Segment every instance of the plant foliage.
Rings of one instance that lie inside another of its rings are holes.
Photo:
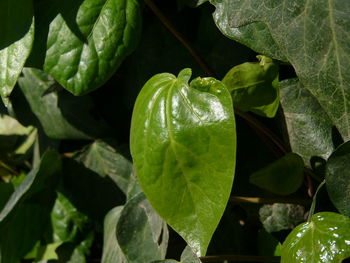
[[[232,0],[180,0],[174,1],[142,0],[0,0],[0,96],[0,263],[84,263],[91,262],[114,263],[172,263],[281,261],[286,262],[340,262],[350,257],[350,59],[350,2],[335,0],[322,1]]]

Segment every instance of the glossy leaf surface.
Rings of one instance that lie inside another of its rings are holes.
[[[280,91],[281,103],[283,110],[286,125],[290,144],[292,151],[300,155],[303,159],[306,165],[310,166],[310,159],[315,156],[321,157],[327,159],[334,149],[332,138],[332,128],[333,124],[327,114],[313,95],[296,79],[291,79],[280,82]]]
[[[116,235],[119,245],[123,252],[128,263],[148,263],[157,260],[161,260],[165,258],[169,236],[166,224],[153,209],[142,192],[128,201],[124,207],[117,225]]]
[[[312,216],[311,222],[304,223],[295,228],[288,236],[283,244],[282,251],[281,263],[338,263],[350,256],[350,219],[337,213],[323,212]]]
[[[244,63],[234,67],[226,74],[222,81],[227,87],[231,93],[234,106],[243,111],[251,111],[259,115],[272,118],[276,114],[279,104],[278,70],[278,66],[270,58],[263,56],[256,56],[261,61],[258,63]]]
[[[131,150],[137,175],[143,190],[158,214],[166,220],[169,225],[183,237],[197,254],[204,255],[212,235],[224,211],[231,189],[234,175],[236,142],[235,123],[231,98],[226,88],[221,82],[211,78],[198,78],[187,84],[192,72],[188,69],[182,70],[177,78],[173,75],[165,73],[154,76],[146,83],[138,97],[134,109],[131,130]]]
[[[299,155],[292,153],[287,153],[286,155],[274,162],[260,170],[254,173],[250,177],[250,182],[262,188],[274,193],[281,195],[288,195],[295,192],[301,185],[303,181],[303,171],[304,165],[303,161]]]
[[[326,168],[326,184],[328,193],[331,200],[335,206],[341,213],[345,215],[350,216],[350,172],[349,168],[350,162],[350,140],[337,148],[332,154],[327,161]]]
[[[350,64],[349,60],[350,48],[349,44],[350,32],[350,19],[348,14],[350,10],[350,2],[336,0],[308,1],[304,0],[296,1],[277,1],[265,0],[261,1],[249,0],[211,0],[216,7],[214,18],[221,31],[233,38],[261,53],[276,58],[285,57],[293,66],[301,82],[319,102],[346,141],[350,138]],[[254,30],[253,38],[249,31],[252,27],[256,29],[260,26],[262,31]],[[270,46],[270,50],[263,50]]]
[[[42,159],[39,167],[31,171],[13,193],[0,213],[0,258],[2,263],[11,263],[16,262],[32,249],[35,244],[42,236],[49,221],[50,212],[54,203],[55,197],[55,193],[54,188],[58,181],[61,165],[59,154],[55,152],[47,152]]]
[[[19,85],[33,112],[39,120],[45,132],[49,137],[57,139],[88,139],[106,133],[106,128],[103,122],[95,119],[89,113],[92,107],[92,101],[87,97],[76,97],[63,90],[59,90],[60,88],[52,77],[43,71],[31,68],[25,68],[23,71],[23,77],[19,77]]]
[[[105,218],[104,223],[104,235],[103,248],[102,263],[118,262],[119,263],[128,263],[118,243],[116,232],[118,222],[123,208],[122,206],[118,206],[109,211]]]
[[[135,0],[84,0],[72,1],[42,0],[35,3],[36,24],[37,30],[34,45],[35,52],[30,60],[35,66],[43,66],[44,70],[53,76],[62,86],[75,95],[81,95],[97,88],[106,82],[116,70],[124,58],[132,52],[137,45],[141,27],[140,11],[139,2]]]
[[[6,0],[2,0],[0,3],[0,16],[2,25],[0,29],[0,69],[1,67],[0,76],[0,94],[2,98],[7,98],[10,94],[17,81],[17,79],[21,72],[27,58],[29,56],[34,38],[34,30],[33,7],[32,0],[20,0],[16,1]]]

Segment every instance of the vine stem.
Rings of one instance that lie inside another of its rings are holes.
[[[226,260],[231,261],[250,262],[280,262],[280,257],[269,257],[263,256],[235,255],[217,255],[213,256],[208,256],[200,257],[200,260],[203,262],[221,262]]]
[[[312,203],[310,208],[307,222],[311,222],[311,219],[314,213],[317,199],[317,195],[320,189],[322,188],[326,181],[324,180],[323,180],[318,187],[313,197]]]
[[[162,23],[182,44],[191,54],[196,61],[202,69],[207,75],[212,77],[216,77],[216,75],[206,62],[184,35],[179,32],[171,22],[161,11],[154,3],[152,0],[144,0],[146,4],[149,8],[158,18]],[[277,137],[273,132],[261,123],[255,118],[250,114],[242,111],[235,108],[234,110],[237,115],[248,122],[249,125],[254,128],[254,130],[264,138],[267,138],[274,143],[282,154],[282,155],[289,151],[288,147],[284,143],[284,142]],[[281,153],[277,153],[272,149],[276,156],[280,157]]]

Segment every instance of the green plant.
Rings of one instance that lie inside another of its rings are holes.
[[[18,1],[0,0],[0,16],[4,25],[0,29],[0,91],[2,99],[0,125],[0,263],[36,262],[79,263],[91,262],[154,263],[178,262],[187,263],[213,262],[342,262],[350,257],[350,78],[350,42],[350,5],[346,1],[200,0],[161,1],[113,0],[22,0]]]

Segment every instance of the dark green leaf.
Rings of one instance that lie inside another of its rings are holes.
[[[350,29],[350,1],[321,0],[278,1],[265,0],[261,1],[251,0],[212,0],[211,2],[217,7],[214,16],[217,24],[224,33],[249,46],[260,53],[277,58],[286,58],[293,66],[301,82],[318,101],[338,129],[344,140],[350,139],[350,87],[350,45],[348,45]],[[253,28],[262,27],[262,31],[252,35],[248,32]],[[272,50],[265,50],[272,46]]]
[[[280,82],[280,89],[281,103],[287,128],[289,140],[292,151],[300,155],[304,159],[304,163],[310,166],[310,161],[311,157],[318,156],[327,159],[334,149],[332,139],[332,122],[327,115],[327,114],[313,95],[296,79],[291,79]]]
[[[59,258],[58,262],[71,263],[86,263],[87,261],[87,257],[90,253],[90,248],[94,239],[94,232],[90,232],[86,234],[80,242],[73,243],[67,242],[69,243],[65,243],[56,249],[57,254]]]
[[[128,263],[118,243],[116,232],[117,226],[123,207],[119,206],[112,209],[106,216],[104,222],[104,235],[103,248],[102,263],[109,263],[113,262],[124,263]]]
[[[298,263],[302,262],[313,263],[338,263],[350,256],[350,219],[339,214],[328,212],[324,212],[313,215],[311,221],[300,225],[291,232],[283,244],[281,263]]]
[[[157,214],[153,209],[142,192],[128,201],[124,207],[117,225],[117,238],[119,245],[123,252],[128,263],[148,263],[157,260],[161,260],[165,258],[168,242],[168,230],[166,224]]]
[[[89,97],[76,97],[63,90],[57,90],[59,87],[51,76],[39,70],[35,69],[25,68],[23,71],[23,77],[19,77],[19,85],[36,117],[39,119],[42,126],[48,136],[57,139],[88,139],[94,136],[98,136],[105,133],[106,128],[101,120],[99,121],[93,118],[91,114],[92,102]]]
[[[186,246],[186,247],[182,253],[181,256],[181,263],[201,263],[200,259],[193,253],[192,249],[188,246]]]
[[[111,146],[101,140],[97,140],[88,147],[83,153],[79,154],[76,158],[79,162],[83,163],[85,167],[97,173],[102,177],[110,177],[118,186],[125,194],[128,194],[128,189],[132,187],[136,180],[133,174],[132,169],[133,171],[132,163],[125,158],[121,155]]]
[[[10,183],[6,183],[0,182],[0,211],[2,210],[4,206],[7,202],[12,193],[13,193],[14,189],[13,185]]]
[[[262,188],[274,193],[281,195],[288,195],[295,192],[301,185],[303,181],[303,172],[304,164],[302,158],[298,155],[294,153],[287,153],[285,156],[272,163],[266,167],[254,173],[250,177],[250,182]]]
[[[17,79],[21,72],[25,62],[30,53],[34,38],[34,25],[32,0],[20,0],[16,1],[8,0],[2,0],[0,3],[0,14],[2,26],[0,28],[0,63],[1,67],[0,82],[0,94],[2,98],[7,98],[10,94],[17,81]]]
[[[2,263],[15,263],[29,251],[41,237],[44,231],[49,222],[49,216],[56,196],[54,189],[58,181],[58,177],[61,167],[60,156],[55,152],[47,152],[43,157],[39,167],[33,170],[29,173],[11,196],[6,204],[0,213],[0,258]]]
[[[53,237],[53,242],[56,243],[61,242],[59,243],[70,242],[75,242],[81,233],[86,232],[87,227],[89,224],[89,218],[85,215],[78,211],[66,197],[59,193],[57,198],[51,214],[52,227]]]
[[[341,213],[345,215],[350,216],[350,171],[349,167],[350,163],[350,140],[337,148],[332,154],[327,161],[326,170],[326,184],[328,193],[330,198],[335,206]]]
[[[264,205],[260,208],[259,212],[260,220],[263,225],[265,230],[269,233],[273,232],[277,232],[281,230],[293,229],[298,224],[305,220],[305,209],[302,205],[276,203],[272,205]]]
[[[123,204],[125,201],[125,196],[118,187],[112,180],[110,177],[104,177],[85,167],[84,164],[70,158],[65,158],[63,164],[64,174],[63,172],[62,181],[59,190],[79,211],[85,214],[90,218],[102,225],[105,215],[114,207]]]
[[[138,97],[134,109],[131,128],[131,150],[137,175],[144,192],[154,208],[167,222],[176,231],[183,237],[194,250],[196,254],[204,255],[212,235],[224,211],[231,189],[234,175],[236,146],[235,123],[231,98],[226,88],[221,82],[211,78],[198,78],[187,84],[192,72],[188,68],[180,72],[178,78],[171,74],[165,73],[154,76],[146,83]]]
[[[232,95],[233,105],[239,109],[245,111],[251,111],[262,116],[271,118],[275,116],[279,105],[278,69],[278,67],[270,58],[263,56],[257,56],[257,57],[261,63],[246,63],[233,67],[225,76],[222,81],[227,87]]]
[[[282,245],[281,244],[273,235],[268,233],[265,231],[260,231],[259,230],[257,239],[258,247],[258,251],[259,255],[266,256],[280,256],[281,249]]]
[[[164,260],[159,260],[150,262],[153,263],[181,263],[179,262],[175,260],[170,259],[166,259]],[[184,262],[180,262],[182,263]]]
[[[75,95],[81,95],[97,88],[106,82],[119,66],[123,59],[133,51],[137,45],[141,29],[140,5],[138,1],[132,0],[79,0],[75,1],[65,0],[44,0],[35,2],[36,28],[36,39],[34,43],[32,62],[38,66],[43,66],[44,70],[53,76],[62,86]]]

